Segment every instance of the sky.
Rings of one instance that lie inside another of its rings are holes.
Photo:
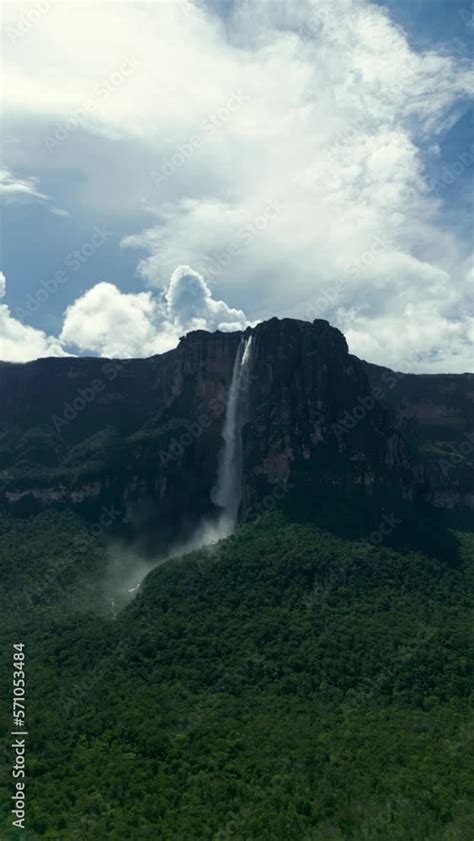
[[[167,0],[163,2],[68,2],[40,0],[2,4],[3,119],[0,170],[0,358],[18,362],[51,355],[145,356],[170,350],[189,329],[236,330],[270,317],[325,318],[345,333],[352,354],[402,371],[459,373],[474,370],[474,271],[472,226],[474,161],[472,44],[474,9],[469,0]]]

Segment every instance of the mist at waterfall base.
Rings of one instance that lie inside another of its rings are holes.
[[[234,363],[232,379],[228,395],[222,435],[224,443],[219,458],[216,483],[211,492],[211,500],[220,511],[217,518],[203,520],[187,540],[177,543],[164,555],[154,559],[146,559],[129,548],[117,545],[109,547],[109,560],[104,587],[105,598],[111,607],[113,617],[136,595],[143,580],[152,570],[171,559],[205,547],[211,552],[216,543],[232,534],[236,524],[242,495],[242,460],[243,456],[241,431],[246,412],[251,357],[252,335],[240,341]]]

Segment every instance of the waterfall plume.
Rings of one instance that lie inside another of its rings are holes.
[[[111,605],[112,617],[116,618],[118,610],[125,606],[136,594],[139,589],[141,582],[152,569],[172,558],[201,548],[205,546],[209,547],[231,534],[236,524],[242,493],[242,446],[241,429],[245,419],[250,369],[252,337],[250,336],[240,341],[234,364],[231,385],[229,390],[222,434],[224,444],[220,455],[216,483],[211,493],[212,500],[221,510],[217,520],[204,519],[189,538],[183,542],[177,543],[162,556],[151,560],[144,559],[132,551],[126,551],[116,546],[113,552],[113,559],[109,565],[107,580],[104,585]]]
[[[224,537],[232,531],[236,523],[242,492],[242,449],[241,430],[248,388],[248,374],[251,356],[252,335],[241,341],[235,359],[231,384],[228,397],[226,412],[222,435],[224,440],[224,446],[220,455],[216,486],[213,490],[212,497],[214,503],[222,509],[219,521],[219,530]]]

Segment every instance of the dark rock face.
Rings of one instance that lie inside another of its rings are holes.
[[[51,504],[75,506],[99,523],[103,509],[112,510],[118,522],[125,514],[136,526],[149,521],[165,535],[196,521],[210,509],[209,493],[216,474],[220,435],[225,412],[227,388],[230,382],[240,334],[213,334],[197,331],[184,338],[175,351],[145,360],[45,359],[22,365],[0,364],[0,503],[20,513],[29,513]]]
[[[408,480],[410,469],[403,440],[391,425],[387,412],[373,399],[368,381],[360,361],[349,354],[344,335],[321,319],[311,323],[287,319],[281,320],[273,319],[258,326],[254,333],[248,422],[244,429],[244,454],[247,504],[263,486],[289,480],[295,467],[301,465],[312,483],[359,484],[369,491],[384,483],[395,483],[407,494],[411,493]]]
[[[426,499],[434,505],[445,508],[463,507],[474,509],[474,374],[450,375],[417,375],[396,373],[379,366],[362,363],[374,393],[389,412],[397,428],[407,443],[413,462],[418,465],[418,477],[423,482]]]
[[[98,523],[105,507],[121,522],[152,525],[165,541],[213,512],[210,496],[216,477],[229,384],[242,334],[198,331],[188,334],[174,351],[147,359],[117,360],[92,359],[45,359],[25,364],[0,363],[0,505],[19,513],[31,513],[45,506],[74,506]],[[349,354],[344,336],[325,321],[306,322],[289,319],[272,319],[246,331],[253,335],[243,423],[244,481],[243,512],[266,491],[304,475],[306,482],[360,488],[371,494],[389,484],[409,500],[422,488],[442,505],[442,492],[427,488],[429,474],[406,444],[407,430],[400,420],[411,421],[415,415],[415,396],[409,410],[402,408],[407,386],[390,387],[392,372],[368,366]],[[472,409],[472,377],[456,385],[456,406],[462,398]],[[458,503],[469,502],[468,494],[453,493]],[[435,383],[430,397],[435,403],[439,396]],[[415,377],[411,394],[416,395],[416,383],[425,379]]]

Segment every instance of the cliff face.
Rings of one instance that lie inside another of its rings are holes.
[[[460,375],[411,375],[393,372],[379,366],[362,363],[374,393],[388,412],[410,450],[412,461],[418,465],[418,471],[422,478],[426,499],[434,505],[445,508],[464,507],[474,509],[474,375],[468,373]]]
[[[178,524],[193,523],[210,509],[209,492],[215,477],[227,391],[241,334],[213,334],[197,331],[184,338],[175,351],[145,360],[45,359],[22,365],[0,363],[0,504],[20,513],[30,513],[51,505],[73,505],[100,524],[102,513],[118,522],[125,518],[138,525],[144,521],[152,521],[158,531],[174,533]]]
[[[183,338],[175,351],[144,360],[47,359],[25,364],[0,364],[0,505],[23,514],[51,505],[75,506],[100,525],[102,516],[134,524],[149,523],[166,539],[212,512],[211,491],[215,482],[227,399],[235,357],[243,334],[196,331]],[[349,354],[343,335],[324,321],[309,322],[272,319],[246,331],[253,336],[242,431],[244,460],[243,513],[273,488],[281,488],[296,478],[315,484],[359,488],[375,494],[382,486],[392,486],[410,500],[427,477],[406,445],[396,409],[399,392],[390,385],[393,373],[368,366]]]
[[[359,360],[349,354],[344,336],[325,321],[319,320],[312,323],[287,319],[281,320],[273,319],[258,326],[254,335],[248,422],[244,428],[245,500],[251,504],[258,495],[276,483],[288,483],[295,471],[312,484],[360,485],[370,492],[382,484],[396,484],[406,496],[412,494],[410,466],[403,440],[391,424],[388,414],[372,396],[369,383]]]

